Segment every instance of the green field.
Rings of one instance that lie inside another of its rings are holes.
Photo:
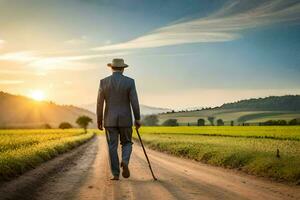
[[[299,183],[300,179],[300,126],[286,126],[270,127],[256,126],[244,127],[239,127],[143,127],[140,132],[145,143],[149,148],[169,153],[177,156],[181,156],[214,165],[219,166],[238,169],[251,174],[273,178],[277,180],[282,180]],[[277,148],[279,151],[279,159],[277,156]]]
[[[235,124],[247,123],[251,123],[256,124],[260,122],[264,122],[270,120],[278,120],[280,119],[289,121],[296,118],[300,119],[300,111],[246,111],[230,109],[214,109],[210,110],[193,111],[185,112],[178,112],[174,113],[162,114],[158,115],[159,122],[160,124],[169,119],[177,119],[180,125],[187,125],[188,123],[191,125],[196,125],[199,118],[205,119],[207,125],[210,122],[206,120],[208,116],[212,116],[218,119],[222,119],[226,124],[230,124],[231,121],[234,121]]]
[[[296,183],[300,182],[300,126],[236,126],[232,127],[228,126],[224,126],[186,127],[182,126],[180,127],[142,127],[140,131],[145,144],[150,148],[202,162],[222,167],[238,169],[248,173]],[[54,157],[79,145],[93,137],[94,133],[103,133],[100,131],[93,130],[86,134],[81,130],[77,129],[65,130],[51,129],[53,130],[0,130],[0,180],[6,180],[21,174]],[[280,157],[276,157],[278,148]]]
[[[28,170],[33,168],[42,163],[52,158],[77,146],[88,140],[93,137],[94,133],[90,132],[86,134],[82,130],[76,129],[62,130],[52,129],[50,130],[0,130],[0,181],[6,180],[10,178],[21,174]]]

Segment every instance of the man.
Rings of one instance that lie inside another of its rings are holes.
[[[135,125],[137,129],[141,126],[140,119],[140,109],[134,80],[123,75],[124,69],[129,66],[124,63],[124,59],[113,59],[112,63],[108,63],[108,67],[111,67],[113,73],[112,75],[101,80],[99,90],[97,102],[97,114],[98,128],[103,131],[103,125],[108,133],[108,141],[111,169],[113,177],[111,180],[119,180],[120,169],[119,165],[118,148],[118,144],[119,136],[122,147],[122,158],[121,167],[123,168],[122,173],[122,177],[127,178],[131,175],[128,167],[131,153],[132,151],[132,115],[131,108],[132,108],[135,120]],[[104,101],[105,102],[104,121],[104,125],[103,122],[103,111]]]

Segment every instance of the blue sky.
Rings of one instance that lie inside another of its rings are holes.
[[[111,73],[105,65],[115,57],[122,57],[130,66],[125,74],[136,79],[141,103],[154,106],[178,108],[219,105],[223,103],[251,97],[262,97],[270,95],[300,94],[300,1],[296,0],[226,0],[188,0],[182,1],[176,0],[168,1],[124,0],[120,1],[108,0],[29,0],[25,1],[11,0],[0,0],[0,90],[29,96],[31,90],[42,90],[48,99],[60,103],[81,105],[95,102],[99,80]]]

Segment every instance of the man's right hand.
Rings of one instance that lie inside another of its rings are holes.
[[[99,123],[98,125],[98,129],[101,130],[103,130],[103,125]]]
[[[139,129],[141,126],[141,121],[139,120],[135,120],[135,125],[136,129]]]

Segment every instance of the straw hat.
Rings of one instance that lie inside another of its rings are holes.
[[[108,63],[107,66],[110,67],[120,68],[124,68],[128,67],[128,65],[124,63],[124,59],[118,58],[116,58],[112,60],[112,63]]]

